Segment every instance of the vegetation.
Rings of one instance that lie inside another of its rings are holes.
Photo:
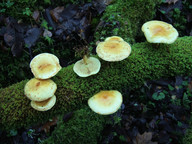
[[[26,46],[21,57],[13,57],[11,52],[10,49],[6,51],[2,51],[0,54],[1,59],[0,62],[0,68],[2,75],[0,75],[0,88],[3,87],[5,87],[14,83],[33,77],[33,76],[30,69],[29,64],[31,60],[30,53],[29,55],[29,50]],[[68,63],[64,61],[73,62],[76,60],[74,58],[73,60],[74,54],[74,52],[68,48],[67,50],[66,47],[70,47],[74,44],[65,44],[62,42],[56,42],[52,44],[49,45],[47,41],[42,38],[41,39],[33,48],[32,46],[32,52],[34,56],[40,53],[47,52],[51,53],[55,55],[59,58],[63,60],[59,61],[61,62],[62,66],[66,66]]]
[[[90,110],[90,109],[86,107],[79,110],[75,111],[72,118],[69,121],[65,122],[64,123],[62,119],[60,119],[60,121],[50,137],[43,142],[41,143],[44,144],[52,144],[54,143],[61,144],[65,143],[70,144],[80,144],[78,143],[87,144],[97,144],[98,139],[102,136],[100,135],[104,125],[105,121],[105,116],[102,116],[95,113]]]
[[[0,2],[0,13],[4,14],[8,16],[11,16],[21,21],[24,21],[28,23],[34,23],[34,21],[32,17],[32,15],[35,10],[40,10],[43,14],[43,8],[49,7],[50,5],[54,6],[58,6],[70,3],[79,3],[79,1],[77,0],[56,0],[53,2],[50,0],[16,0],[18,1],[12,0],[2,0],[4,1]],[[88,2],[91,0],[83,0],[82,3],[84,2]]]
[[[183,144],[191,144],[192,142],[192,128],[190,127],[187,131],[185,137],[183,139]]]
[[[155,48],[149,43],[137,43],[132,46],[132,52],[130,56],[125,60],[120,62],[114,63],[110,63],[102,61],[101,62],[102,67],[99,73],[90,77],[84,78],[83,79],[77,76],[73,71],[73,64],[67,67],[62,69],[53,79],[56,83],[58,87],[56,94],[57,100],[56,104],[53,109],[44,113],[39,112],[35,110],[30,107],[30,101],[24,96],[23,89],[25,84],[27,80],[21,82],[0,90],[0,99],[1,103],[0,108],[0,126],[6,130],[15,129],[23,127],[27,127],[36,123],[40,123],[47,120],[55,115],[64,113],[75,109],[80,108],[83,103],[87,103],[87,99],[93,95],[101,90],[115,89],[121,91],[125,88],[132,89],[140,87],[146,80],[151,79],[157,79],[161,77],[167,77],[182,74],[190,74],[192,69],[192,37],[183,37],[178,39],[174,44],[168,45],[163,44],[158,47],[160,48]]]
[[[111,4],[107,6],[102,16],[98,15],[92,19],[92,31],[94,34],[94,41],[103,41],[106,37],[114,35],[120,36],[128,42],[133,43],[132,52],[129,58],[121,62],[115,63],[110,63],[102,61],[102,66],[100,72],[96,75],[86,78],[80,78],[72,71],[73,65],[63,68],[53,80],[57,83],[58,89],[56,92],[57,99],[56,106],[52,109],[44,113],[36,111],[30,107],[30,102],[23,93],[23,89],[26,83],[32,76],[29,66],[31,58],[27,45],[23,47],[23,53],[21,57],[13,57],[11,51],[11,47],[4,48],[2,30],[1,28],[7,24],[0,23],[0,41],[0,58],[0,69],[1,73],[0,78],[0,131],[5,130],[15,136],[18,129],[23,127],[27,128],[32,125],[35,125],[46,121],[53,116],[63,114],[73,110],[77,110],[74,114],[73,118],[67,122],[63,122],[61,118],[59,123],[50,138],[44,142],[44,144],[53,142],[62,143],[75,143],[78,136],[82,143],[96,143],[103,128],[104,118],[95,114],[86,108],[80,109],[87,103],[87,99],[101,90],[116,89],[122,92],[125,88],[132,90],[141,86],[147,80],[157,79],[161,77],[166,77],[178,75],[191,74],[192,66],[192,37],[187,37],[179,38],[175,43],[170,45],[162,44],[157,48],[147,42],[143,43],[135,43],[141,41],[146,41],[140,29],[143,23],[154,18],[156,11],[156,6],[162,2],[168,2],[164,0],[112,0]],[[0,11],[1,15],[13,17],[19,23],[42,28],[51,31],[52,27],[49,26],[47,21],[43,17],[46,8],[50,7],[65,6],[72,3],[77,4],[81,2],[77,0],[18,0],[4,0],[0,2]],[[74,42],[66,42],[50,37],[41,37],[31,49],[33,56],[43,52],[49,52],[56,55],[60,60],[62,66],[74,63],[82,54],[81,50],[74,52],[74,46],[78,43]],[[188,11],[192,10],[190,1],[183,1],[182,4],[186,11],[182,11],[180,8],[176,7],[168,12],[161,10],[162,15],[171,20],[173,25],[179,32],[180,36],[184,36],[191,31],[187,32],[186,27],[191,30],[191,19]],[[191,98],[191,94],[188,90],[184,95],[182,100],[173,97],[171,102],[176,105],[181,106],[190,110]],[[154,101],[160,102],[167,98],[166,90],[159,93],[153,93],[152,97],[152,101],[149,105],[154,107]],[[184,144],[192,143],[192,132],[190,127],[183,141]],[[32,16],[34,11],[40,11],[40,17],[38,23]],[[82,0],[81,3],[90,2],[93,0]],[[91,41],[90,45],[95,48],[95,42]],[[168,89],[174,89],[170,85]],[[117,119],[118,123],[121,120]]]
[[[105,26],[105,28],[101,28],[97,31],[95,36],[97,41],[98,39],[102,40],[105,37],[111,35],[118,35],[126,39],[125,40],[133,42],[140,29],[141,24],[145,21],[151,19],[155,13],[154,8],[158,1],[152,0],[146,0],[148,1],[138,0],[135,2],[127,1],[122,3],[122,0],[118,0],[113,2],[112,4],[107,7],[106,11],[102,17],[102,20],[104,20],[108,23],[110,23],[109,26]],[[38,0],[20,0],[16,1],[12,0],[5,0],[0,3],[0,8],[3,14],[7,16],[11,16],[15,18],[20,23],[38,25],[42,28],[46,29],[51,31],[51,28],[43,17],[44,12],[46,10],[42,8],[46,8],[50,5],[57,7],[58,6],[62,6],[66,3],[75,3],[80,2],[75,0],[57,0],[53,3],[49,0],[40,1]],[[18,57],[16,58],[11,55],[11,48],[7,48],[9,49],[0,54],[1,58],[0,63],[1,64],[0,69],[3,74],[0,77],[0,87],[5,87],[9,85],[20,81],[32,77],[29,67],[29,65],[31,58],[29,52],[29,50],[26,45],[24,48],[23,46],[24,52],[22,53],[22,57]],[[81,49],[76,51],[73,49],[77,42],[63,42],[58,40],[51,37],[43,37],[34,45],[36,46],[31,47],[33,56],[40,53],[45,52],[50,52],[56,55],[60,60],[62,59],[64,63],[69,59],[69,61],[74,62],[73,59],[78,59],[82,53]],[[39,21],[35,21],[32,16],[32,15],[35,10],[37,10],[40,12],[40,16]],[[100,15],[92,20],[93,30],[98,24]],[[141,16],[142,12],[147,5],[147,10],[146,16]],[[80,1],[83,2],[90,2],[90,0]],[[107,34],[112,31],[114,33]],[[92,41],[91,45],[95,45]],[[61,65],[66,66],[67,64]],[[36,6],[38,2],[38,7]]]
[[[134,43],[137,37],[142,35],[141,30],[141,28],[142,24],[149,20],[151,20],[155,15],[155,6],[161,2],[161,0],[136,0],[132,1],[128,0],[116,0],[106,8],[105,12],[101,18],[101,20],[104,24],[101,25],[96,32],[95,36],[97,41],[98,40],[104,40],[106,36],[107,37],[109,36],[116,35],[120,36],[126,41],[132,43]]]

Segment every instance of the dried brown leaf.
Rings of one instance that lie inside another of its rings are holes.
[[[152,132],[144,132],[142,135],[138,133],[135,140],[132,142],[135,144],[159,144],[157,142],[153,142],[151,141],[152,137]]]
[[[109,5],[109,4],[113,2],[113,0],[94,0],[97,2],[101,4]]]
[[[60,17],[60,13],[63,12],[64,8],[63,6],[61,7],[57,7],[54,9],[50,11],[51,16],[55,22],[59,22]]]
[[[174,4],[179,0],[166,0],[166,3],[170,4],[174,3]]]
[[[192,91],[192,81],[188,84],[188,88],[191,93]]]
[[[32,17],[36,22],[39,21],[40,14],[41,13],[37,10],[33,12]]]
[[[57,124],[58,120],[58,118],[56,117],[54,118],[50,121],[46,123],[41,127],[40,126],[40,131],[44,131],[45,133],[49,133],[51,126],[55,126]]]

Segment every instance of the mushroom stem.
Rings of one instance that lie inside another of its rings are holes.
[[[87,55],[84,55],[83,57],[83,61],[86,66],[87,64],[87,58],[88,60]]]

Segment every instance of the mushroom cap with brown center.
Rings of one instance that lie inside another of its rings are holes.
[[[117,36],[112,36],[107,38],[106,37],[105,41],[109,41],[107,40],[111,41],[115,40],[116,41],[124,41],[121,37]]]
[[[46,111],[50,109],[55,105],[56,101],[56,97],[54,94],[52,97],[46,100],[38,102],[39,101],[31,101],[31,105],[35,110],[42,111]]]
[[[82,77],[87,77],[91,75],[93,75],[99,72],[101,65],[100,61],[96,58],[92,57],[89,57],[88,59],[87,57],[86,64],[84,63],[83,59],[76,62],[74,66],[73,67],[74,72],[79,76]]]
[[[120,92],[115,90],[110,90],[108,91],[101,91],[93,96],[94,97],[89,98],[88,103],[89,107],[95,112],[102,115],[108,115],[114,113],[119,109],[121,105],[123,100],[122,96]]]
[[[30,67],[33,74],[34,74],[35,78],[42,79],[46,79],[50,78],[54,76],[60,71],[61,67],[59,63],[59,59],[54,55],[49,53],[42,53],[34,57],[30,63]]]
[[[43,80],[34,78],[33,78],[27,82],[24,88],[24,93],[30,100],[35,101],[42,101],[47,99],[53,96],[57,88],[57,85],[50,79]]]
[[[97,46],[96,51],[99,57],[106,61],[111,61],[111,62],[115,61],[119,61],[123,60],[129,56],[131,52],[131,47],[127,42],[119,40],[112,40],[108,39],[108,40],[103,41],[105,42],[100,42]]]
[[[142,32],[143,31],[146,38],[148,42],[153,43],[165,43],[170,44],[174,42],[177,38],[179,34],[178,33],[177,31],[172,25],[162,21],[152,20],[154,21],[149,21],[143,24],[142,28]]]

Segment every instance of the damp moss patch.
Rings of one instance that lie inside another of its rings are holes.
[[[105,123],[105,117],[97,114],[93,112],[87,107],[83,108],[74,112],[73,116],[69,121],[65,122],[62,121],[62,118],[55,129],[49,138],[45,140],[42,144],[52,144],[54,143],[61,144],[65,143],[70,144],[80,144],[78,143],[87,144],[97,144],[98,138],[99,140],[102,136],[100,135],[103,129],[103,127]]]
[[[130,56],[126,59],[122,61],[118,62],[109,63],[101,60],[101,68],[99,73],[95,75],[86,78],[82,78],[76,75],[73,71],[73,64],[67,67],[62,69],[52,80],[57,84],[57,90],[55,94],[57,98],[57,101],[55,105],[51,110],[44,112],[40,112],[33,109],[30,105],[30,100],[25,97],[24,92],[24,86],[28,80],[22,81],[3,89],[0,89],[0,128],[5,130],[16,129],[23,127],[27,127],[41,123],[48,120],[56,115],[65,113],[74,110],[79,109],[82,105],[87,104],[87,100],[96,93],[102,90],[117,90],[121,92],[125,89],[133,89],[138,88],[147,80],[158,79],[162,77],[168,77],[176,75],[191,74],[192,68],[192,37],[183,37],[178,39],[176,42],[170,45],[161,44],[157,47],[147,42],[139,43],[132,45],[132,52]]]

